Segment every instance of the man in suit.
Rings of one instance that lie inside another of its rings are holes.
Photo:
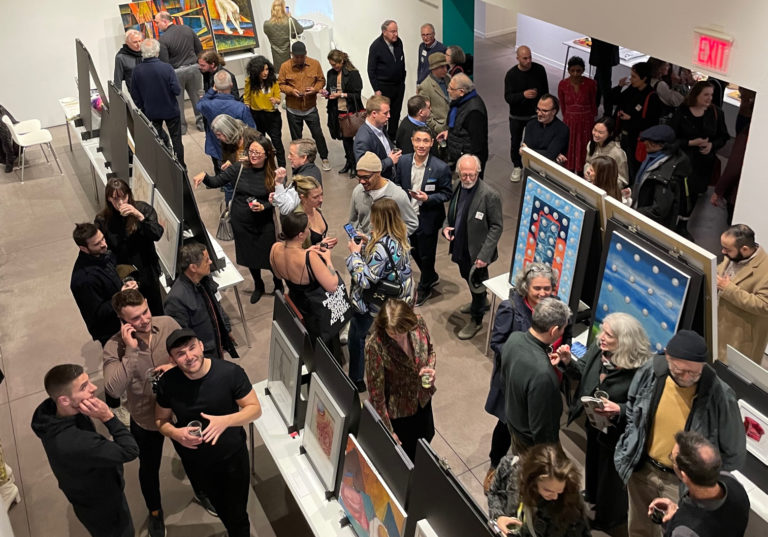
[[[456,168],[461,182],[456,188],[451,199],[443,230],[443,236],[450,241],[449,251],[454,262],[459,266],[461,276],[468,281],[472,295],[472,302],[459,309],[460,313],[469,313],[471,318],[458,334],[459,339],[466,340],[475,336],[482,326],[482,319],[487,308],[486,292],[473,292],[471,281],[483,281],[488,278],[488,265],[498,258],[497,245],[503,230],[501,198],[497,191],[483,181],[479,181],[481,169],[480,158],[470,154],[465,154],[458,159]]]
[[[394,167],[403,152],[397,149],[384,129],[386,124],[390,119],[390,101],[388,97],[381,95],[375,95],[366,102],[366,120],[355,135],[353,143],[353,149],[356,160],[360,160],[367,151],[373,153],[381,160],[382,166],[381,175],[388,179],[393,179],[395,171]]]
[[[394,119],[388,125],[388,134],[390,138],[394,138],[397,130],[405,89],[405,82],[406,74],[403,47],[403,43],[398,36],[398,24],[393,20],[386,20],[381,26],[382,34],[369,46],[368,62],[367,69],[370,83],[374,90],[376,95],[386,96],[390,99],[391,109]]]
[[[765,252],[755,241],[754,231],[748,226],[743,224],[736,224],[727,229],[721,236],[721,245],[724,258],[717,270],[718,308],[718,330],[719,340],[718,359],[726,361],[726,345],[730,345],[760,365],[768,340],[768,259]]]
[[[440,52],[430,54],[429,59],[430,73],[417,87],[417,93],[427,99],[430,103],[431,115],[426,119],[427,124],[435,134],[437,134],[447,129],[447,120],[449,109],[449,105],[448,86],[451,78],[447,75],[449,66],[444,53]]]
[[[426,120],[428,119],[431,113],[430,102],[422,96],[418,95],[414,95],[407,100],[407,117],[403,119],[399,126],[395,140],[396,146],[406,154],[413,153],[414,149],[412,145],[411,140],[414,131],[418,128],[427,126]]]
[[[427,126],[417,126],[413,131],[410,142],[413,148],[413,153],[403,155],[397,164],[396,182],[409,194],[412,205],[418,216],[419,228],[409,237],[412,248],[411,254],[421,271],[415,303],[416,307],[423,305],[430,296],[432,290],[439,281],[439,276],[435,270],[435,259],[439,231],[446,214],[444,204],[451,196],[451,183],[452,175],[448,164],[429,154],[435,139]]]

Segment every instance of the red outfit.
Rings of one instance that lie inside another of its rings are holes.
[[[581,172],[584,168],[587,144],[591,138],[591,133],[597,112],[596,101],[597,83],[589,78],[583,77],[582,82],[577,91],[568,78],[562,80],[558,86],[558,94],[563,120],[570,130],[570,136],[567,157],[566,168],[576,173]]]

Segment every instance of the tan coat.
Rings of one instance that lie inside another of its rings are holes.
[[[426,122],[429,127],[436,134],[441,132],[447,130],[447,118],[449,110],[449,101],[431,73],[417,88],[417,93],[430,101],[431,107],[431,114]],[[446,88],[450,80],[450,77],[446,76],[445,78]]]
[[[768,340],[768,254],[760,247],[753,259],[738,271],[734,277],[720,293],[718,307],[718,357],[727,363],[726,352],[726,345],[730,345],[759,364],[762,359]],[[727,257],[718,267],[717,272],[719,276],[723,275],[728,261]]]

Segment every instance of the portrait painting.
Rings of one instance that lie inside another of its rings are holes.
[[[182,24],[193,29],[200,40],[204,50],[210,50],[214,48],[214,43],[205,0],[147,0],[129,3],[119,5],[120,14],[125,32],[132,28],[139,31],[146,37],[159,38],[159,31],[153,19],[157,13],[164,10],[173,16],[175,24]]]
[[[269,366],[267,385],[271,396],[282,418],[289,427],[293,425],[299,386],[300,368],[300,361],[298,353],[292,346],[277,322],[272,320],[272,326],[270,343]]]
[[[372,464],[354,436],[350,434],[347,441],[339,499],[351,525],[358,537],[403,537],[406,518],[406,513]]]
[[[317,373],[312,373],[307,403],[307,411],[302,441],[302,445],[312,465],[326,490],[331,492],[335,487],[336,479],[342,446],[342,438],[345,426],[346,416],[333,399]]]
[[[207,9],[210,27],[212,31],[215,47],[218,53],[223,54],[237,51],[248,50],[258,47],[259,43],[254,24],[254,18],[251,5],[249,0],[206,0]]]
[[[547,182],[529,175],[527,178],[520,210],[519,224],[510,274],[510,283],[514,283],[515,276],[530,262],[539,262],[552,266],[557,278],[556,295],[566,303],[571,303],[571,295],[579,286],[577,269],[582,237],[590,237],[591,229],[584,229],[594,220],[586,207],[564,191]]]

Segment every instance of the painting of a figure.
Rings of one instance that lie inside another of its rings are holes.
[[[586,210],[565,194],[530,175],[527,179],[521,207],[518,231],[510,276],[512,280],[530,262],[539,262],[551,265],[558,277],[556,293],[562,300],[568,303],[575,285],[576,269],[582,238],[585,234],[585,220]],[[586,230],[587,238],[591,230]]]
[[[391,537],[402,537],[405,525],[406,513],[396,500],[389,489],[373,466],[353,435],[349,435],[345,453],[342,481],[339,496],[339,500],[356,534],[360,537],[377,537],[384,535]]]
[[[154,22],[155,15],[162,10],[168,11],[173,17],[176,24],[183,24],[193,29],[199,37],[204,50],[214,49],[214,43],[208,15],[205,0],[147,0],[138,2],[123,4],[119,6],[123,26],[125,30],[135,29],[141,32],[147,37],[157,38],[160,34]]]
[[[221,54],[242,50],[249,50],[259,46],[258,37],[255,30],[254,21],[250,0],[206,0],[208,14],[216,49]]]
[[[606,233],[606,248],[603,271],[596,303],[594,307],[593,334],[597,332],[602,321],[608,313],[619,312],[628,313],[639,320],[646,330],[653,351],[662,351],[669,340],[681,326],[689,290],[698,288],[691,272],[678,265],[661,251],[656,251],[653,245],[611,224]]]
[[[330,395],[317,373],[313,372],[307,402],[307,410],[305,426],[302,438],[302,445],[313,467],[317,473],[326,490],[333,490],[336,482],[336,478],[341,450],[346,417]]]

